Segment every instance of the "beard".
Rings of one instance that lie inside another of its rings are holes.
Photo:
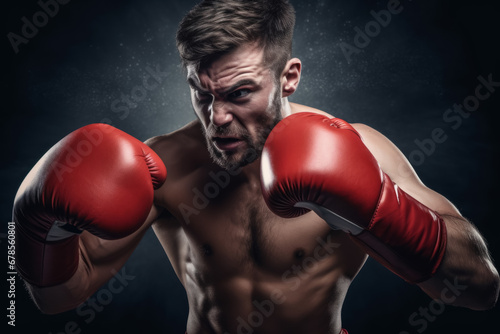
[[[270,104],[263,115],[257,120],[258,124],[256,138],[253,139],[247,129],[234,122],[226,126],[220,127],[211,124],[204,130],[207,143],[207,148],[214,163],[227,170],[234,170],[245,166],[257,160],[260,156],[267,138],[274,127],[282,118],[281,111],[282,107],[280,90],[276,90],[273,94],[272,100]],[[216,136],[227,136],[241,138],[247,146],[243,152],[226,151],[220,151],[210,139]]]

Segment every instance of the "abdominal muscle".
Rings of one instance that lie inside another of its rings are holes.
[[[257,283],[251,280],[233,278],[235,279],[202,289],[193,287],[194,282],[189,282],[190,286],[188,295],[190,308],[187,330],[188,333],[312,333],[339,333],[341,328],[340,314],[343,301],[349,282],[337,282],[332,289],[325,289],[314,284],[295,291],[281,283]],[[311,282],[303,282],[307,284]]]
[[[212,333],[236,334],[245,333],[339,333],[341,329],[341,307],[353,275],[346,272],[344,265],[346,258],[345,252],[353,246],[342,232],[330,232],[321,239],[331,244],[338,245],[338,250],[330,255],[331,248],[324,248],[316,242],[311,243],[311,247],[289,247],[285,250],[277,252],[270,251],[275,258],[289,251],[288,261],[281,257],[282,266],[272,265],[271,261],[257,264],[249,259],[236,264],[233,260],[223,257],[217,260],[215,251],[212,258],[207,259],[206,254],[198,254],[197,250],[190,249],[186,257],[185,268],[186,275],[184,281],[190,308],[187,327],[187,332],[191,334]],[[364,261],[364,255],[355,252],[359,257],[352,258],[352,263],[359,267]],[[233,251],[233,257],[238,255],[238,251]]]

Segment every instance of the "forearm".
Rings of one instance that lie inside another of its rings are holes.
[[[137,246],[150,225],[150,221],[147,221],[140,230],[129,236],[118,240],[105,240],[97,237],[87,232],[83,232],[80,237],[79,244],[79,256],[77,269],[73,276],[64,283],[48,287],[39,287],[25,283],[33,300],[37,306],[43,313],[50,314],[55,314],[67,311],[75,308],[84,302],[102,286],[116,274],[125,263]],[[151,217],[156,213],[152,212]]]
[[[55,314],[64,312],[75,308],[86,300],[92,293],[90,290],[90,271],[86,262],[80,257],[77,270],[71,278],[65,282],[54,286],[46,287],[40,287],[30,284],[25,281],[26,286],[35,304],[42,313],[49,314]]]
[[[419,285],[428,295],[445,303],[479,310],[492,308],[498,299],[499,285],[499,275],[493,264],[488,252],[485,241],[477,230],[463,217],[448,215],[441,215],[446,224],[448,242],[443,260],[435,275],[430,279]]]

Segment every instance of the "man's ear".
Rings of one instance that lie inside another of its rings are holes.
[[[296,90],[300,81],[301,73],[301,61],[297,58],[291,58],[287,63],[281,75],[281,82],[282,98],[288,97],[293,94]]]

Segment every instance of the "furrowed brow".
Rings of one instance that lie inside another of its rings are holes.
[[[243,79],[227,88],[222,88],[217,90],[217,93],[222,96],[226,95],[226,94],[230,93],[240,87],[246,85],[250,85],[254,86],[258,84],[254,80],[250,79]],[[188,84],[194,89],[195,89],[202,93],[210,94],[210,92],[205,89],[202,88],[199,83],[194,77],[191,76],[187,78],[187,80]]]
[[[217,93],[221,95],[225,95],[233,91],[242,86],[249,85],[250,85],[254,86],[258,84],[253,80],[251,79],[245,79],[241,80],[236,83],[228,88],[224,88],[217,92]]]
[[[199,84],[199,82],[192,77],[188,77],[187,80],[188,83],[192,88],[197,90],[203,93],[207,93],[208,94],[209,92],[201,87]]]

